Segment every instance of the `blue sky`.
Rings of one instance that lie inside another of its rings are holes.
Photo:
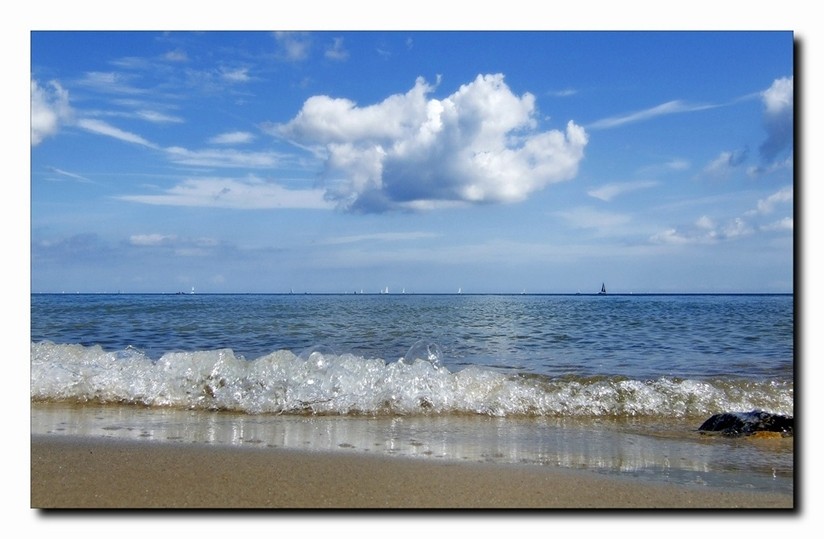
[[[523,292],[536,293],[595,292],[604,281],[611,292],[793,292],[793,123],[794,57],[792,32],[323,31],[319,32],[36,32],[31,33],[31,289],[35,292],[361,292]]]

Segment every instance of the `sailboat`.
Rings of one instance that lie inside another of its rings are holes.
[[[602,286],[600,292],[597,294],[602,295],[606,295],[607,293],[604,282],[603,284],[602,282]]]

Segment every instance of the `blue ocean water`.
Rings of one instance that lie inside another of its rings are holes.
[[[252,412],[392,413],[471,412],[496,415],[660,415],[701,416],[721,411],[759,409],[791,416],[793,412],[794,370],[794,301],[790,295],[629,295],[625,296],[465,295],[34,295],[31,300],[32,397],[38,399],[69,399],[143,403]]]
[[[794,416],[794,298],[790,295],[423,295],[404,294],[296,295],[132,295],[32,294],[31,299],[31,389],[33,434],[67,434],[329,450],[381,452],[396,455],[575,467],[674,482],[793,493],[794,438],[740,440],[700,435],[696,428],[713,413],[759,410]]]

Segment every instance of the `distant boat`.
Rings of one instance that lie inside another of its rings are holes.
[[[607,293],[604,282],[603,284],[602,282],[602,286],[600,292],[597,294],[602,295],[606,295]]]

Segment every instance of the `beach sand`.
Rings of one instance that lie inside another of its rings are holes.
[[[608,476],[592,472],[543,466],[439,461],[371,455],[301,451],[278,448],[260,448],[110,439],[95,437],[32,434],[31,441],[31,508],[275,508],[464,509],[677,508],[756,508],[789,509],[795,505],[792,495],[731,491],[693,486],[684,486]]]

